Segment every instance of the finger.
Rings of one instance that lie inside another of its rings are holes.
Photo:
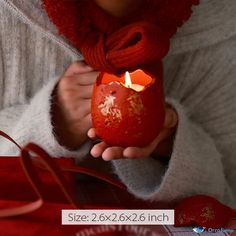
[[[123,150],[125,150],[121,147],[109,147],[107,148],[106,148],[102,155],[103,160],[108,161],[112,160],[119,159],[123,158]]]
[[[85,117],[91,113],[91,99],[85,99],[83,100],[81,101],[83,102],[79,101],[76,105],[77,105],[75,111],[76,112],[78,112],[75,114],[79,114],[80,117]]]
[[[87,131],[92,128],[92,124],[91,113],[90,113],[84,117],[84,121],[87,125],[86,126]]]
[[[64,76],[62,77],[59,84],[61,88],[73,91],[77,92],[76,91],[76,89],[80,89],[83,91],[87,86],[91,86],[91,90],[97,78],[98,74],[98,72],[89,72],[91,73],[77,74],[78,75]]]
[[[79,86],[77,87],[77,91],[74,92],[77,93],[78,97],[84,99],[91,99],[93,91],[93,85],[90,85],[86,86]]]
[[[74,79],[74,82],[77,84],[82,86],[93,85],[97,78],[99,74],[99,72],[95,71],[91,72],[90,72],[76,75]]]
[[[91,115],[89,114],[86,116],[78,122],[77,121],[76,119],[76,123],[77,122],[74,126],[75,128],[73,129],[77,130],[79,130],[81,134],[82,134],[86,135],[89,129],[93,127],[92,126]],[[73,122],[73,120],[70,121]],[[73,131],[75,130],[73,130],[71,130]]]
[[[87,134],[90,139],[96,139],[96,135],[95,128],[90,128],[92,129],[89,129]]]
[[[153,140],[150,144],[144,147],[128,147],[124,150],[123,155],[127,158],[132,159],[148,157],[155,149],[159,142],[162,140],[163,136],[162,131],[158,136],[158,137]]]
[[[128,159],[136,159],[149,157],[152,152],[150,148],[149,150],[145,148],[145,149],[140,148],[136,147],[129,147],[125,149],[123,153],[123,156]]]
[[[96,158],[101,157],[103,153],[108,146],[105,142],[101,142],[97,144],[93,146],[93,147],[90,152],[91,155]]]
[[[76,133],[82,135],[86,138],[86,135],[88,131],[92,126],[92,121],[91,123],[90,115],[89,115],[84,118],[78,121],[73,119],[67,121],[73,124],[73,127],[70,128],[70,130],[72,133]]]
[[[178,120],[176,112],[172,107],[168,107],[167,106],[166,111],[164,126],[166,128],[172,128],[176,126],[177,124],[177,120]]]
[[[93,68],[86,64],[85,62],[81,61],[77,61],[73,63],[72,63],[65,72],[64,75],[65,76],[72,76],[76,74],[85,73],[92,71],[93,71]]]
[[[67,101],[67,107],[65,108],[63,108],[65,115],[70,114],[68,117],[69,120],[69,116],[72,123],[73,122],[78,122],[78,120],[87,120],[85,119],[89,114],[89,118],[90,118],[91,108],[91,99],[85,99],[81,100],[80,98],[77,98],[73,100],[70,98],[66,99],[64,98],[63,102],[66,103]]]

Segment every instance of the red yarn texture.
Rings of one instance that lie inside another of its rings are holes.
[[[91,0],[43,0],[43,5],[47,12],[52,22],[57,26],[59,33],[65,36],[76,48],[80,49],[87,63],[97,70],[113,73],[118,73],[127,70],[133,70],[139,67],[144,67],[156,61],[159,66],[162,59],[168,53],[170,38],[175,34],[177,30],[191,15],[191,7],[198,4],[200,0],[145,0],[143,6],[140,7],[140,11],[126,18],[119,19],[109,15],[99,7]]]

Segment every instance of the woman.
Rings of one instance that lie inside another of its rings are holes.
[[[127,186],[130,192],[140,198],[158,201],[173,201],[186,196],[197,194],[205,194],[210,195],[231,206],[236,206],[236,175],[235,171],[236,163],[235,155],[236,131],[236,98],[235,94],[236,84],[236,52],[236,26],[235,22],[236,14],[236,3],[232,0],[208,0],[195,7],[191,18],[178,32],[171,42],[171,48],[168,55],[164,61],[166,102],[167,102],[165,126],[161,135],[151,144],[144,148],[131,148],[109,147],[103,142],[92,147],[91,154],[95,157],[101,156],[105,160],[110,160],[114,171]],[[82,60],[81,54],[69,43],[67,39],[59,35],[56,26],[52,24],[40,0],[25,1],[21,2],[17,0],[0,0],[0,7],[0,40],[1,57],[0,70],[0,129],[6,132],[22,145],[30,142],[36,142],[47,150],[52,156],[72,156],[80,160],[84,160],[92,144],[87,137],[88,130],[91,138],[95,136],[90,117],[90,102],[92,86],[99,72],[81,62],[74,62]],[[135,4],[133,0],[113,1],[97,0],[96,4],[110,14],[120,18],[130,13],[130,6]],[[1,140],[0,146],[1,154],[16,154],[18,150]],[[169,154],[169,162],[167,166],[158,159],[160,153]]]

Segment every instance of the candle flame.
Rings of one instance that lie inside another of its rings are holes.
[[[127,88],[131,88],[132,87],[132,83],[130,75],[131,74],[127,71],[126,70],[125,77],[125,85]]]

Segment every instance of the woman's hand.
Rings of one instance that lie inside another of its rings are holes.
[[[172,151],[173,137],[178,120],[177,115],[174,109],[170,105],[166,104],[166,113],[164,126],[160,133],[152,143],[145,147],[139,148],[141,147],[129,147],[125,148],[119,147],[112,147],[107,144],[103,141],[93,146],[91,150],[91,155],[94,157],[102,157],[106,161],[117,159],[121,159],[125,158],[130,159],[142,158],[150,156],[151,154],[156,155],[170,155]],[[88,132],[88,136],[92,139],[96,139],[96,133],[94,128],[91,128]]]
[[[90,67],[82,62],[75,62],[68,68],[60,80],[58,84],[54,93],[52,109],[52,121],[54,126],[54,130],[60,144],[67,147],[71,149],[75,149],[79,147],[88,138],[87,135],[88,130],[92,127],[90,111],[92,91],[93,89],[93,85],[99,73],[95,71]]]

